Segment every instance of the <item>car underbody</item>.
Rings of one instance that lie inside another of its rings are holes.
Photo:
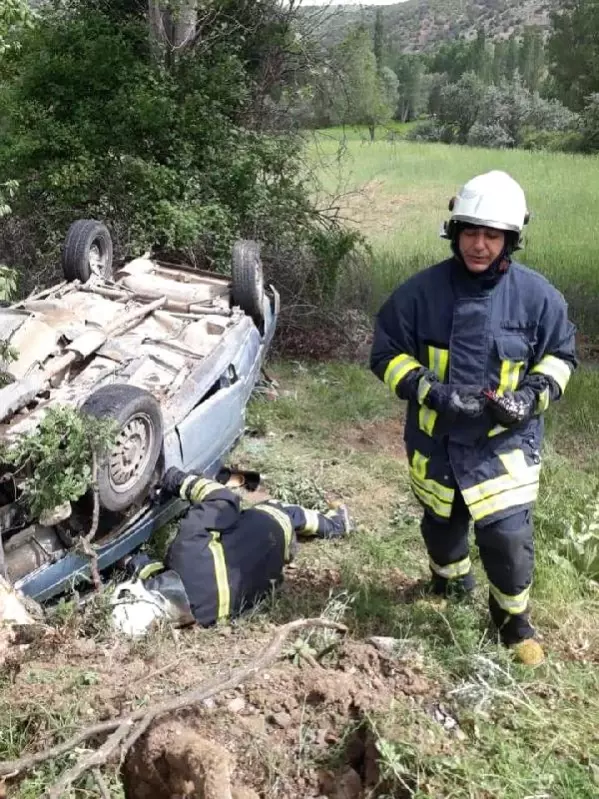
[[[240,241],[234,250],[232,279],[143,256],[109,271],[101,247],[107,238],[97,235],[98,245],[90,238],[83,262],[63,264],[66,281],[0,310],[0,338],[16,351],[16,359],[1,365],[8,384],[0,389],[0,438],[9,447],[38,427],[50,407],[70,407],[99,418],[108,417],[118,422],[118,436],[97,473],[96,501],[99,495],[101,511],[94,543],[100,569],[110,566],[139,546],[185,507],[177,500],[158,507],[148,501],[152,487],[170,465],[214,476],[243,432],[247,405],[275,330],[279,301],[275,288],[264,289],[257,245]],[[39,600],[47,599],[89,573],[89,562],[77,544],[89,529],[95,495],[91,490],[66,508],[51,508],[45,519],[32,517],[23,503],[18,479],[0,484],[0,537],[3,553],[2,571],[17,588]],[[83,220],[76,233],[103,232],[101,224]]]

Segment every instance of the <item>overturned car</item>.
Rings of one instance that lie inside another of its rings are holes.
[[[111,238],[105,226],[94,220],[79,220],[69,229],[62,252],[64,282],[0,309],[0,339],[13,349],[16,359],[2,366],[9,383],[0,388],[0,436],[7,445],[35,429],[49,408],[68,405],[98,418],[112,419],[117,427],[115,442],[98,464],[95,490],[100,509],[99,527],[94,541],[99,569],[110,566],[132,551],[183,509],[179,500],[159,505],[148,502],[149,494],[163,472],[171,466],[215,476],[244,430],[246,405],[257,381],[276,326],[280,298],[273,286],[265,288],[258,244],[242,239],[233,246],[231,278],[197,270],[186,265],[141,257],[113,267]],[[18,480],[0,484],[0,569],[15,587],[37,600],[49,599],[89,573],[89,562],[76,545],[89,526],[90,507],[88,495],[50,523],[31,518],[21,501]]]

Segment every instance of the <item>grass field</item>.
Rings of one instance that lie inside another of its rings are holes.
[[[448,251],[447,243],[438,237],[442,222],[448,217],[447,202],[462,183],[476,174],[492,169],[506,170],[524,186],[532,216],[525,235],[525,248],[517,257],[524,263],[545,274],[566,295],[575,322],[587,333],[599,333],[599,225],[596,218],[599,178],[599,158],[541,152],[485,150],[463,147],[413,143],[401,140],[368,142],[361,131],[348,132],[332,129],[311,135],[310,151],[323,194],[342,193],[343,214],[367,235],[374,249],[371,304],[374,308],[400,279],[444,257]]]
[[[347,542],[328,550],[307,547],[300,553],[300,567],[324,573],[331,567],[341,570],[341,588],[354,598],[344,617],[355,636],[389,635],[418,644],[425,659],[427,672],[438,677],[449,705],[467,734],[463,742],[444,748],[431,732],[431,746],[424,732],[422,708],[410,710],[401,703],[377,721],[388,745],[385,756],[396,762],[397,796],[421,799],[589,799],[599,794],[599,746],[594,719],[599,711],[599,639],[596,623],[599,597],[583,563],[570,557],[564,545],[569,524],[584,505],[583,494],[595,484],[599,462],[595,444],[599,421],[598,405],[584,401],[584,394],[598,390],[594,373],[583,373],[569,405],[557,406],[549,413],[542,488],[536,516],[537,564],[534,587],[534,614],[549,653],[547,665],[531,672],[513,665],[487,629],[485,580],[474,547],[472,552],[480,582],[474,603],[436,606],[422,597],[408,600],[408,592],[392,587],[396,569],[415,580],[428,574],[418,526],[419,513],[410,496],[401,449],[400,410],[384,388],[359,366],[336,365],[306,366],[281,363],[272,366],[284,396],[276,402],[254,401],[249,425],[259,435],[245,439],[242,450],[244,462],[262,469],[272,493],[314,504],[326,493],[348,500],[359,526]],[[311,614],[323,607],[322,591],[307,591],[301,599],[294,596],[293,614]],[[274,609],[285,620],[289,612],[284,595]]]
[[[231,726],[213,736],[230,747],[239,735],[238,771],[263,799],[323,796],[317,782],[324,767],[339,778],[351,747],[343,745],[359,727],[367,727],[375,742],[380,787],[364,789],[355,793],[326,792],[336,799],[591,799],[599,797],[599,541],[595,538],[573,537],[598,491],[599,369],[585,362],[571,380],[565,399],[548,411],[540,499],[535,509],[536,563],[531,605],[548,657],[544,665],[529,671],[515,664],[488,627],[485,579],[474,547],[472,553],[479,584],[472,602],[434,602],[421,587],[429,571],[419,531],[420,510],[410,494],[402,438],[402,407],[361,364],[273,362],[267,368],[278,383],[278,399],[255,396],[248,411],[248,431],[230,461],[262,472],[264,490],[278,499],[324,508],[331,498],[347,501],[357,528],[343,541],[304,544],[281,589],[243,620],[217,630],[159,631],[133,643],[115,639],[102,599],[82,610],[67,600],[54,610],[55,635],[26,653],[18,669],[0,669],[0,761],[63,740],[88,722],[150,704],[193,687],[256,655],[275,625],[300,617],[326,615],[348,624],[350,644],[368,649],[367,636],[393,636],[397,652],[380,675],[369,663],[345,662],[340,644],[323,663],[305,666],[294,654],[313,640],[298,640],[280,663],[255,677],[255,688],[267,697],[262,705],[252,692],[226,696],[210,711],[202,709],[187,717],[210,735],[216,718]],[[319,135],[311,150],[325,189],[349,191],[342,206],[374,246],[372,307],[404,276],[443,256],[448,246],[436,237],[449,197],[470,174],[499,165],[524,183],[534,215],[524,261],[548,274],[566,293],[577,321],[592,334],[599,329],[593,317],[599,284],[594,261],[593,193],[599,162],[564,156],[496,152],[385,142],[363,143],[360,130],[349,135],[339,153],[340,130]],[[41,766],[8,786],[8,797],[34,799],[75,759],[69,754],[54,764]],[[298,698],[298,712],[280,728],[272,720],[283,691]],[[115,765],[105,769],[111,798],[123,799]],[[91,778],[80,782],[75,797],[93,799],[101,794]],[[310,683],[328,685],[321,704],[308,702]],[[335,690],[349,681],[353,692],[345,705]],[[369,703],[376,692],[390,702],[384,712]],[[395,691],[394,669],[411,687]],[[230,701],[246,702],[246,710],[229,712]]]

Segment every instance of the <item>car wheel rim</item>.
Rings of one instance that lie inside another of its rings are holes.
[[[129,419],[119,432],[114,446],[108,459],[109,475],[109,481],[113,490],[118,493],[125,493],[134,487],[146,469],[154,447],[155,434],[154,427],[150,418],[147,414],[139,413]]]
[[[107,252],[102,253],[101,249],[95,241],[90,247],[88,259],[90,270],[93,275],[99,276],[103,276],[106,270],[107,258]]]

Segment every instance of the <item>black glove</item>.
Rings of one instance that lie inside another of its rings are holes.
[[[475,418],[481,415],[486,405],[486,399],[481,388],[466,386],[455,389],[451,394],[448,407],[448,410],[455,416],[462,414],[470,418]]]
[[[534,415],[536,403],[536,396],[534,391],[530,388],[524,388],[513,392],[507,391],[501,395],[494,391],[485,391],[485,395],[487,399],[487,406],[490,410],[495,421],[502,426],[507,427],[527,421]]]
[[[452,386],[436,381],[432,385],[424,403],[439,413],[451,415],[452,419],[461,414],[474,418],[482,414],[486,403],[485,397],[481,388],[472,386]]]
[[[167,495],[174,496],[178,496],[181,487],[188,474],[176,467],[170,467],[164,475],[160,485],[161,492]]]

